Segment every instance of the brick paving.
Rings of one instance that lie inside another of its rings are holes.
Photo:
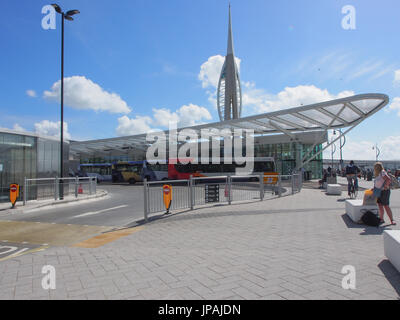
[[[383,228],[368,227],[352,223],[345,215],[343,197],[328,196],[321,190],[303,189],[301,193],[279,199],[243,204],[205,208],[178,214],[149,223],[141,230],[98,248],[56,247],[0,262],[0,299],[234,299],[266,299],[270,300],[291,299],[400,299],[400,275],[385,257],[383,250]],[[56,270],[56,290],[44,290],[41,285],[43,275],[40,268],[45,265],[53,265]],[[356,270],[356,290],[344,290],[341,284],[344,276],[341,272],[344,265],[353,265]],[[400,189],[392,192],[392,207],[395,217],[400,217]],[[399,229],[399,226],[389,226],[385,229]]]

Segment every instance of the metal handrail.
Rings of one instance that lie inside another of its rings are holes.
[[[76,180],[76,178],[79,180],[83,180],[88,179],[86,180],[94,179],[97,177],[62,177],[64,178],[58,177],[59,180]],[[58,178],[27,178],[26,181],[52,181]]]
[[[204,180],[208,180],[211,184],[213,180],[225,180],[226,185],[225,190],[225,196],[226,200],[221,202],[228,202],[229,206],[234,201],[248,200],[240,198],[236,199],[238,189],[237,188],[237,182],[232,181],[236,178],[246,178],[257,177],[259,180],[259,195],[257,198],[262,202],[265,198],[265,183],[263,178],[267,177],[277,178],[277,182],[273,185],[272,193],[279,197],[283,197],[282,190],[283,179],[287,178],[291,179],[291,192],[284,191],[286,195],[300,192],[302,188],[301,183],[302,183],[301,174],[299,173],[294,173],[290,175],[265,175],[261,173],[256,175],[240,175],[234,176],[228,175],[224,176],[202,177],[194,177],[192,176],[188,179],[156,181],[149,182],[144,178],[144,219],[146,223],[148,220],[148,214],[157,212],[159,211],[152,211],[159,206],[160,212],[162,206],[159,196],[159,190],[154,188],[153,189],[157,196],[154,203],[153,203],[149,193],[151,188],[150,185],[171,184],[175,182],[184,183],[183,188],[177,188],[177,198],[179,209],[186,208],[193,210],[196,205],[202,205],[205,203],[196,203],[199,195],[204,196],[204,192],[199,194],[193,190],[199,186],[194,184],[195,181]],[[252,190],[244,190],[249,193],[244,195],[245,199],[250,194],[252,199],[254,199],[254,193],[257,189]],[[181,200],[187,196],[187,200],[183,207]]]

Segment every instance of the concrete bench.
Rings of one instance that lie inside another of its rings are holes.
[[[375,205],[363,205],[363,200],[359,199],[355,199],[353,200],[346,200],[346,213],[352,220],[353,221],[357,223],[362,223],[361,218],[364,213],[362,210],[369,210],[373,212],[378,214],[378,207],[375,203]]]
[[[383,235],[384,237],[384,253],[385,255],[396,269],[400,272],[400,230],[385,230]]]
[[[341,185],[337,184],[328,184],[327,187],[327,194],[330,195],[341,195],[342,193],[342,189]]]
[[[327,181],[326,181],[328,185],[331,184],[337,184],[337,177],[335,176],[328,176],[327,179]]]

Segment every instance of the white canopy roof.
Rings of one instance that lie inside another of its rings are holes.
[[[354,96],[320,103],[251,116],[243,118],[188,127],[179,129],[191,129],[197,131],[200,137],[200,130],[209,128],[224,129],[229,129],[233,131],[235,129],[252,129],[258,135],[265,135],[279,133],[284,133],[290,136],[293,132],[305,132],[309,131],[337,129],[350,127],[347,132],[388,104],[389,100],[388,96],[384,94],[363,94]],[[124,150],[133,148],[146,150],[149,144],[146,140],[147,133],[137,135],[105,139],[76,142],[71,141],[70,148],[70,152],[77,154],[89,154],[99,152],[108,152],[112,150]],[[168,138],[168,130],[164,131],[166,138]]]

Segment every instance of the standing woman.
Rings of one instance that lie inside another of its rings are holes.
[[[379,212],[381,223],[384,223],[384,210],[386,210],[387,215],[388,215],[392,225],[396,225],[396,223],[393,219],[393,215],[391,210],[389,206],[390,192],[390,187],[391,179],[385,171],[381,162],[377,162],[374,166],[375,179],[374,184],[375,188],[381,189],[381,192],[377,199],[377,203],[379,207]]]

